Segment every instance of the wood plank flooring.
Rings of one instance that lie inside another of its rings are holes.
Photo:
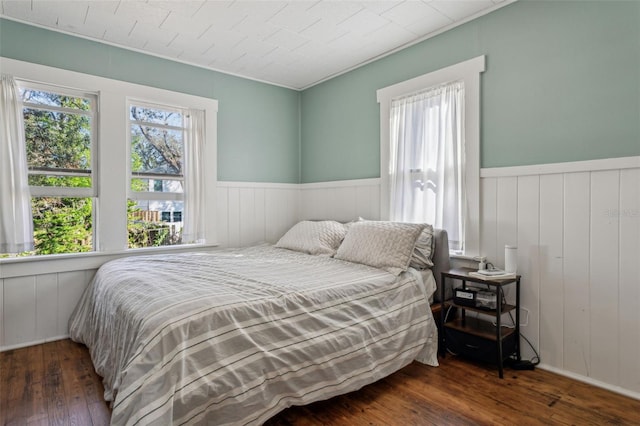
[[[100,377],[95,373],[86,347],[68,340],[63,340],[0,353],[0,425],[75,425],[84,426],[110,424],[110,411],[103,397],[103,388]]]
[[[507,369],[503,380],[498,379],[495,368],[448,356],[438,369],[415,363],[380,381],[353,393],[301,407],[291,407],[267,422],[266,426],[373,425],[599,425],[605,424],[640,425],[640,402],[617,394],[538,369],[534,371],[515,371]],[[100,377],[95,374],[86,348],[69,340],[64,340],[0,353],[0,425],[107,425],[110,419],[110,411],[102,396],[103,390]]]

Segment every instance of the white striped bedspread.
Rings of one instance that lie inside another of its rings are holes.
[[[244,249],[216,252],[142,256],[119,259],[103,265],[83,295],[70,320],[70,333],[73,340],[87,344],[97,373],[103,377],[106,401],[112,401],[112,425],[260,424],[288,406],[305,404],[355,390],[386,376],[415,360],[437,366],[437,332],[427,299],[435,289],[432,282],[425,284],[416,271],[410,270],[397,277],[382,270],[326,257],[312,256],[266,245]]]

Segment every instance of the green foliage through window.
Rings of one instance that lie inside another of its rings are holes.
[[[87,252],[93,251],[92,206],[92,198],[75,198],[33,197],[32,202],[32,208],[34,227],[35,254],[53,254]]]

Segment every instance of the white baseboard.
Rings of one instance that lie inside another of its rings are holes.
[[[585,383],[601,388],[638,400],[640,400],[640,392],[634,392],[634,391],[610,384],[588,377],[541,363],[537,367],[541,369],[579,381]]]
[[[10,351],[11,350],[20,349],[26,347],[35,346],[41,344],[47,343],[60,340],[68,339],[71,336],[67,335],[56,336],[22,343],[13,345],[3,346],[0,347],[0,352]]]

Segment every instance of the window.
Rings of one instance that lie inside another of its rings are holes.
[[[35,235],[42,248],[26,254],[56,254],[91,251],[77,256],[61,256],[51,260],[49,271],[59,269],[62,263],[76,270],[96,268],[95,258],[116,256],[131,248],[162,244],[158,251],[174,250],[168,244],[215,244],[216,185],[217,179],[217,100],[166,90],[1,57],[3,74],[18,82],[16,100],[23,105],[11,106],[25,122],[14,127],[25,130],[30,141],[18,145],[25,158],[24,180],[29,183],[30,197],[34,205]],[[31,248],[31,241],[21,237],[23,244],[0,244],[13,250],[0,255],[0,265],[12,264],[19,273],[28,272],[30,260],[21,261],[22,254],[15,255],[16,247]],[[139,235],[145,244],[130,244],[130,223],[134,221],[146,230]],[[23,199],[25,185],[5,186],[16,189]],[[159,141],[166,145],[164,151],[153,145]],[[10,120],[3,114],[0,120]]]
[[[461,252],[464,247],[464,235],[466,195],[464,177],[464,129],[463,122],[464,100],[464,83],[460,81],[432,87],[414,94],[403,96],[392,100],[390,114],[390,220],[419,223],[428,223],[438,228],[447,229],[450,249]]]
[[[19,82],[23,109],[23,115],[28,168],[28,179],[31,195],[35,247],[34,254],[76,253],[94,250],[94,226],[96,187],[94,156],[97,144],[96,129],[96,95],[67,89],[24,82]]]
[[[485,68],[485,57],[482,56],[378,90],[377,97],[380,104],[381,148],[381,219],[426,222],[448,230],[450,247],[454,253],[469,256],[479,255],[479,166],[480,74]],[[429,140],[444,142],[433,144],[424,142]],[[449,151],[446,156],[443,147]]]
[[[181,241],[182,225],[182,212],[184,208],[184,155],[186,126],[185,119],[187,114],[182,109],[134,102],[129,104],[130,152],[131,171],[130,184],[130,198],[128,206],[128,231],[130,248],[179,244]]]

